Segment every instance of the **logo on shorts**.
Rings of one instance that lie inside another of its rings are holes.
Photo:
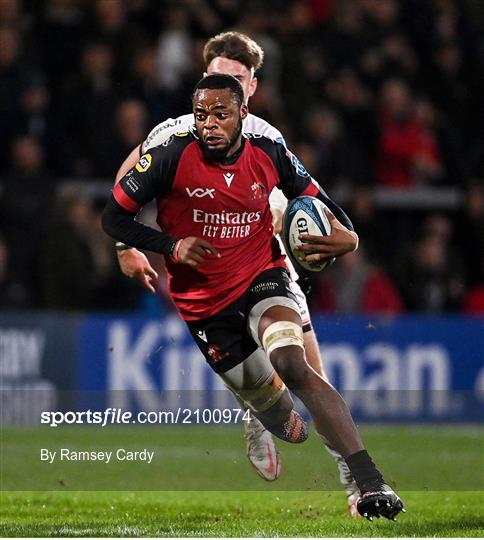
[[[228,356],[230,354],[227,352],[222,354],[220,350],[220,346],[216,345],[210,345],[208,348],[208,354],[214,363],[219,361]]]
[[[141,173],[146,172],[149,168],[151,164],[152,160],[152,156],[149,153],[142,156],[139,161],[136,165],[135,167],[137,171]]]
[[[251,292],[256,293],[271,291],[273,291],[277,289],[279,284],[276,282],[262,282],[264,283],[260,283],[255,286],[251,288]]]
[[[207,338],[206,333],[204,330],[200,330],[196,332],[197,337],[202,340],[202,341],[207,342]]]

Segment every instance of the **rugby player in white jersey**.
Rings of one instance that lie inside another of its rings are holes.
[[[206,74],[218,73],[231,75],[238,79],[243,88],[246,104],[257,88],[257,79],[254,74],[262,65],[264,53],[260,46],[246,35],[236,32],[226,32],[211,38],[206,44],[204,50],[204,59],[206,67]],[[281,470],[280,456],[271,435],[253,415],[252,420],[244,423],[248,460],[262,478],[269,481],[277,479]],[[194,115],[190,113],[174,119],[169,119],[157,125],[150,133],[144,142],[134,149],[121,166],[116,176],[116,183],[137,163],[141,155],[149,149],[160,145],[176,133],[187,132],[194,123]],[[299,302],[304,333],[304,345],[308,362],[315,371],[327,380],[323,367],[316,335],[311,325],[310,316],[305,296],[296,282],[298,277],[290,261],[286,257],[286,263],[291,273],[292,281],[291,287]],[[122,245],[117,245],[119,265],[124,274],[135,279],[150,292],[155,292],[154,281],[159,277],[143,253],[135,249]],[[357,516],[356,502],[359,495],[358,488],[343,457],[328,445],[322,436],[328,451],[337,463],[341,482],[347,493],[349,511],[353,518]],[[283,142],[283,136],[277,129],[261,118],[249,113],[243,123],[243,132],[266,136],[273,140]],[[280,233],[282,216],[287,201],[281,191],[277,188],[271,193],[270,202],[274,217],[274,233]]]

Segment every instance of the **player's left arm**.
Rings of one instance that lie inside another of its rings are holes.
[[[354,230],[353,224],[343,209],[336,204],[327,194],[321,186],[311,177],[297,157],[281,144],[274,145],[277,158],[275,163],[279,173],[280,179],[279,187],[289,200],[299,196],[311,196],[317,198],[325,204],[329,209],[326,213],[331,225],[331,234],[327,236],[316,236],[303,233],[300,238],[302,242],[301,251],[312,253],[305,256],[306,260],[315,262],[340,256],[357,249],[358,245],[358,236]]]

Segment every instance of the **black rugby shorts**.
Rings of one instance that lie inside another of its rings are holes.
[[[267,298],[280,296],[289,298],[297,302],[296,298],[289,285],[290,281],[289,275],[286,269],[278,267],[264,271],[255,278],[246,291],[241,297],[218,313],[210,317],[195,321],[186,321],[191,334],[208,363],[215,372],[220,373],[227,371],[242,362],[256,350],[258,346],[251,336],[248,329],[248,319],[251,309],[258,303]]]

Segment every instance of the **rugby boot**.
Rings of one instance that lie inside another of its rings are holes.
[[[371,521],[374,517],[378,518],[382,516],[392,521],[396,521],[396,516],[401,512],[405,512],[404,506],[402,501],[390,486],[381,482],[373,488],[366,491],[357,499],[357,509],[360,515]]]
[[[281,461],[280,456],[271,435],[257,418],[251,416],[250,421],[243,421],[246,444],[246,453],[249,461],[259,476],[267,481],[274,481],[280,476],[281,470]]]

